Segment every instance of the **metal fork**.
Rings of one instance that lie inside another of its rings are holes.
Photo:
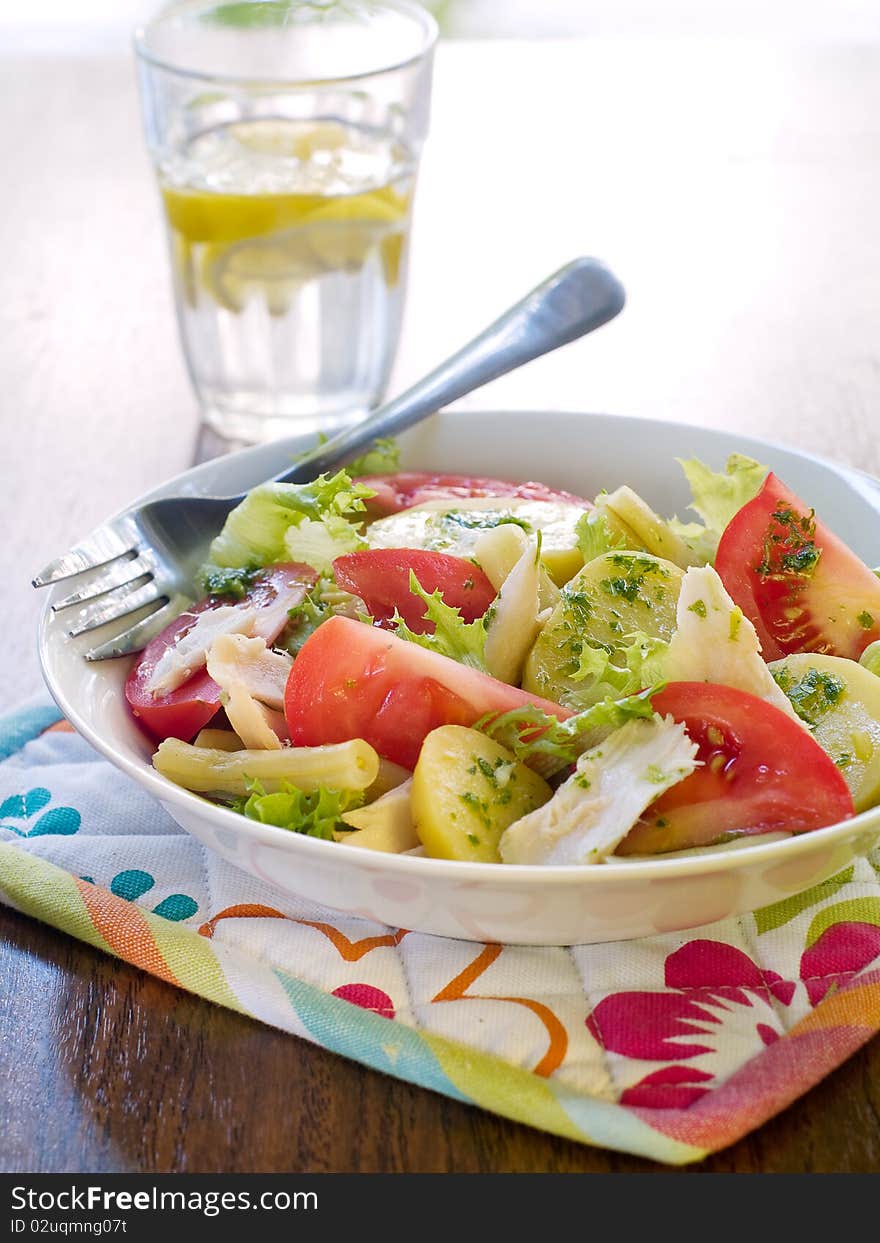
[[[108,521],[44,569],[32,581],[37,588],[94,571],[74,591],[51,604],[54,613],[81,606],[68,633],[72,637],[122,619],[141,614],[129,628],[85,653],[86,660],[96,661],[130,654],[142,649],[193,597],[193,579],[228,514],[244,497],[177,496],[159,499],[130,509]],[[596,259],[578,258],[554,274],[425,378],[357,424],[311,450],[272,481],[305,482],[352,459],[380,436],[393,436],[482,385],[603,325],[619,313],[625,302],[624,289],[614,275]]]

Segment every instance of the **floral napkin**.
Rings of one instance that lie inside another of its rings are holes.
[[[0,721],[0,900],[183,988],[391,1075],[561,1136],[674,1164],[694,1162],[742,1137],[800,1096],[874,1035],[880,1025],[880,854],[860,860],[823,885],[755,913],[681,934],[567,949],[462,942],[380,925],[291,898],[224,862],[187,834],[135,784],[97,755],[49,705],[40,704]]]

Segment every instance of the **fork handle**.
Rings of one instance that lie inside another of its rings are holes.
[[[616,277],[596,259],[579,257],[552,275],[450,358],[402,394],[300,458],[295,467],[275,477],[278,482],[303,482],[350,459],[380,437],[396,435],[448,404],[529,361],[577,339],[608,322],[622,310],[625,300],[624,289]]]

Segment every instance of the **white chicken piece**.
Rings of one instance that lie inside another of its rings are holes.
[[[308,593],[308,583],[295,581],[287,583],[287,590],[280,590],[272,603],[263,603],[258,610],[253,625],[248,633],[261,637],[270,642],[280,633],[289,620],[290,611],[302,603]]]
[[[174,644],[166,648],[156,665],[145,688],[154,697],[170,693],[205,666],[208,652],[218,637],[233,634],[252,634],[257,615],[257,609],[236,606],[222,606],[200,612],[194,625]]]
[[[546,804],[513,823],[500,838],[499,849],[504,864],[561,865],[602,863],[618,847],[649,804],[696,769],[697,747],[680,723],[656,714],[650,719],[639,718],[628,722],[578,759],[576,770]]]
[[[263,638],[227,633],[216,638],[207,654],[207,671],[224,693],[224,707],[231,726],[247,749],[280,749],[286,729],[282,712],[285,688],[293,661],[289,655],[268,649]]]
[[[761,655],[760,641],[753,625],[728,594],[719,575],[711,566],[689,568],[683,578],[677,606],[676,630],[663,657],[663,676],[670,681],[703,681],[729,686],[753,694],[778,708],[792,719],[803,725],[785,694],[776,683]]]
[[[500,680],[516,686],[520,683],[525,662],[540,629],[540,576],[541,568],[536,543],[529,542],[504,582],[489,615],[484,648],[484,660],[488,672]]]
[[[503,523],[482,533],[476,541],[473,552],[474,558],[487,576],[497,592],[501,590],[505,582],[529,546],[529,539],[522,527],[514,523]],[[542,562],[539,566],[539,597],[541,610],[552,609],[559,600],[560,591],[547,572]]]

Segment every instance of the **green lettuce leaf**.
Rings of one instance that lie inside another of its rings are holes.
[[[595,704],[562,722],[535,706],[510,711],[501,715],[491,714],[480,719],[474,727],[513,752],[516,757],[541,773],[546,778],[573,764],[581,754],[597,744],[609,733],[635,718],[650,718],[653,713],[651,698],[663,688],[661,683],[635,694]]]
[[[463,621],[460,610],[446,605],[439,589],[430,595],[422,588],[414,572],[410,571],[409,590],[425,602],[427,619],[434,623],[436,631],[432,634],[416,633],[409,628],[397,612],[392,619],[399,637],[476,669],[487,672],[484,656],[486,633],[485,618],[480,618],[470,623]]]
[[[352,478],[364,475],[377,475],[397,472],[399,468],[400,449],[394,437],[386,437],[376,439],[365,454],[346,465],[346,471]]]
[[[289,527],[283,539],[287,560],[307,564],[321,573],[330,573],[333,561],[337,557],[366,547],[367,543],[356,526],[341,515],[329,513],[319,520],[305,518],[299,524]]]
[[[346,470],[332,476],[324,475],[307,484],[267,483],[254,488],[228,516],[221,532],[212,542],[209,557],[210,565],[224,567],[263,566],[287,560],[301,561],[321,572],[327,571],[334,557],[365,546],[360,530],[364,501],[374,493],[365,485],[353,483]]]
[[[738,510],[756,496],[769,472],[767,467],[748,457],[734,453],[728,459],[723,472],[715,472],[698,459],[678,459],[690,486],[693,498],[689,506],[700,518],[701,522],[683,523],[673,517],[668,524],[672,532],[677,535],[705,562],[711,563],[714,559],[720,538],[725,528]]]
[[[266,794],[259,782],[251,782],[249,797],[233,801],[233,809],[253,820],[305,835],[331,840],[343,813],[363,805],[364,797],[362,791],[343,791],[322,787],[312,793],[306,793],[287,782],[281,792]]]
[[[597,557],[609,552],[624,548],[626,544],[625,538],[619,534],[615,535],[606,516],[598,508],[584,513],[575,525],[575,532],[578,548],[586,564]]]
[[[334,611],[330,603],[322,597],[322,591],[328,580],[322,578],[312,591],[307,593],[301,603],[290,610],[288,614],[290,621],[280,637],[281,644],[291,655],[296,656],[306,641],[322,623],[334,615]]]
[[[573,682],[587,682],[587,690],[581,702],[586,705],[601,700],[618,700],[663,680],[663,658],[669,644],[664,640],[639,631],[622,637],[620,644],[611,649],[591,642],[587,637],[572,645],[572,654],[578,661],[577,667],[569,676]],[[579,706],[577,692],[570,691],[565,694],[565,705],[574,709]]]

